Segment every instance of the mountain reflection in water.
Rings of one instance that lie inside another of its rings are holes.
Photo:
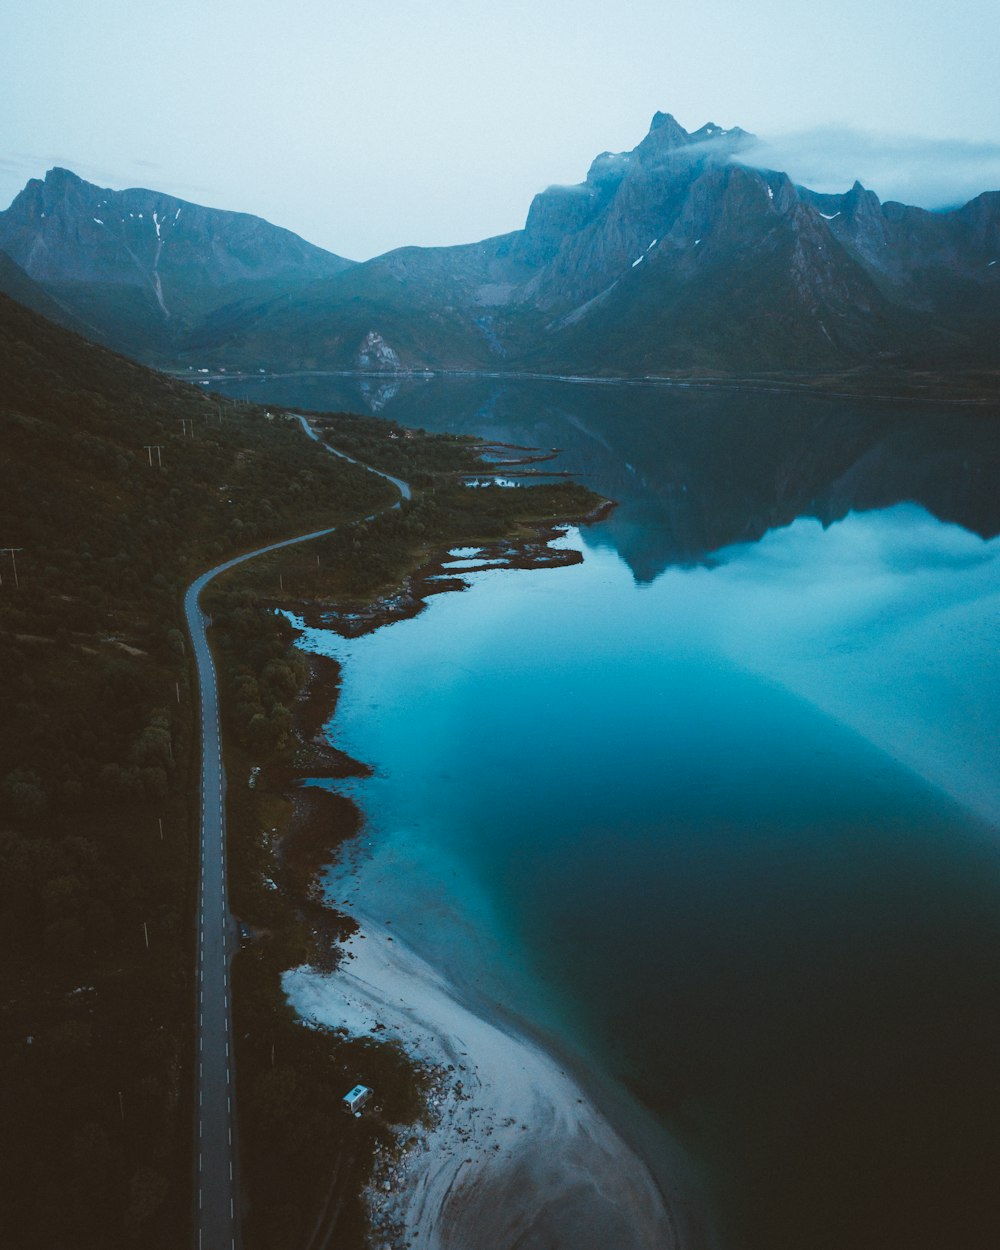
[[[722,1250],[986,1250],[1000,1244],[1000,1085],[996,1063],[1000,1030],[1000,791],[994,749],[1000,734],[998,420],[980,411],[624,386],[545,385],[462,378],[402,383],[383,415],[408,424],[563,450],[557,463],[621,503],[610,519],[561,541],[587,547],[584,562],[555,571],[473,573],[469,593],[433,596],[423,614],[354,640],[309,628],[301,644],[345,661],[334,729],[337,745],[375,770],[350,784],[366,829],[329,874],[333,896],[391,924],[455,984],[553,1036],[642,1107],[631,1123],[656,1168],[657,1129],[676,1135],[699,1166]],[[255,399],[317,409],[362,408],[360,391],[349,379],[267,381]]]
[[[698,564],[726,545],[754,540],[800,516],[814,516],[827,525],[850,512],[917,502],[939,519],[954,522],[986,538],[1000,531],[1000,416],[983,409],[684,388],[649,384],[592,384],[459,376],[391,379],[368,376],[303,375],[257,381],[234,379],[226,389],[255,401],[329,411],[375,412],[386,419],[432,431],[475,435],[501,442],[561,449],[561,455],[545,467],[578,471],[583,482],[620,503],[609,522],[587,535],[587,543],[614,547],[640,583],[651,582],[670,566]]]

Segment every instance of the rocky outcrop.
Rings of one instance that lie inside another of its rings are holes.
[[[165,356],[225,366],[393,371],[427,368],[494,369],[617,375],[843,369],[857,366],[957,368],[1000,367],[1000,193],[988,192],[955,212],[937,213],[881,201],[859,183],[841,195],[819,194],[793,184],[785,174],[746,165],[750,134],[710,123],[689,134],[670,114],[658,113],[636,149],[596,156],[582,184],[547,188],[533,199],[523,230],[459,247],[404,248],[353,266],[255,218],[205,209],[150,191],[105,192],[60,169],[29,185],[0,220],[0,245],[52,295],[126,352],[154,342]]]
[[[356,367],[363,371],[379,371],[398,372],[401,368],[400,358],[396,351],[389,345],[377,331],[371,330],[366,336],[357,353],[355,360]]]
[[[865,365],[882,368],[997,364],[994,339],[1000,324],[1000,277],[986,252],[997,249],[997,196],[985,196],[955,214],[882,203],[859,183],[841,195],[820,195],[794,185],[785,174],[740,163],[753,136],[710,123],[689,134],[669,114],[657,113],[643,141],[633,151],[600,153],[579,185],[550,187],[533,199],[523,230],[461,248],[401,249],[327,282],[320,301],[327,326],[343,318],[353,328],[360,304],[369,323],[389,326],[407,367],[496,367],[543,372],[614,374],[837,369]],[[315,311],[284,309],[266,322],[287,338],[292,321],[297,323],[296,351],[311,342],[316,361],[324,351]],[[327,361],[350,368],[338,347]]]

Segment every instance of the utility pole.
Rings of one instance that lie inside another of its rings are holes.
[[[182,418],[179,419],[182,426],[182,437],[189,435],[194,439],[194,419]]]
[[[6,552],[11,555],[15,584],[15,588],[19,590],[19,583],[16,565],[15,553],[22,550],[22,548],[5,547],[0,549],[0,551]],[[0,584],[2,584],[2,579],[0,579]]]
[[[157,461],[158,465],[162,470],[162,445],[143,445],[148,454],[150,467],[152,467],[153,462],[152,455],[153,450],[157,450]]]

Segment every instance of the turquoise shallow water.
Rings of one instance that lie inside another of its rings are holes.
[[[322,633],[304,640],[346,659],[336,741],[378,771],[353,790],[366,816],[366,830],[330,883],[335,894],[394,924],[468,992],[504,1005],[607,1079],[601,1096],[629,1090],[647,1111],[629,1111],[641,1140],[655,1154],[662,1146],[648,1119],[678,1136],[701,1167],[723,1250],[994,1250],[1000,1243],[1000,881],[998,843],[1000,422],[980,412],[650,386],[588,386],[493,378],[269,378],[253,385],[255,399],[322,409],[367,409],[404,423],[561,450],[552,467],[572,470],[621,504],[607,522],[570,538],[586,557],[572,569],[476,575],[471,591],[433,598],[423,616],[350,643]]]
[[[1000,1160],[1000,864],[993,815],[1000,807],[993,752],[998,726],[996,613],[1000,546],[909,505],[847,516],[827,528],[806,518],[645,583],[596,529],[588,535],[583,564],[561,570],[477,573],[468,592],[434,597],[423,615],[354,641],[308,630],[302,643],[344,659],[344,686],[333,731],[337,745],[373,765],[377,775],[350,788],[366,816],[366,832],[331,878],[331,892],[392,923],[464,986],[560,1038],[684,1143],[702,1169],[725,1249],[1000,1245],[996,1176]]]

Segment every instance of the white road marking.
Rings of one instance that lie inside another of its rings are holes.
[[[223,946],[222,961],[224,995],[223,1031],[226,1051],[227,1113],[232,1116],[232,1070],[230,1060],[230,1007],[228,991],[226,940],[228,936],[228,897],[226,885],[226,855],[224,802],[226,779],[221,750],[217,672],[207,639],[210,616],[197,604],[201,591],[216,575],[259,554],[331,533],[337,527],[328,527],[294,539],[283,541],[222,563],[195,580],[186,594],[184,603],[198,668],[202,739],[201,797],[202,807],[201,836],[201,861],[199,962],[200,1005],[206,978],[204,963],[206,954],[205,923],[207,914],[210,922],[211,912],[206,884],[214,871],[209,862],[209,849],[218,845],[220,854]],[[234,1167],[232,1155],[232,1122],[228,1126],[230,1146],[230,1219],[235,1224]],[[199,1013],[199,1079],[204,1082],[203,1053],[205,1049],[203,1015]],[[400,487],[403,498],[411,498],[409,487],[403,482]],[[198,1166],[200,1172],[205,1167],[202,1152],[199,1146]],[[200,1250],[203,1243],[203,1231],[199,1222],[198,1245]],[[235,1232],[231,1225],[231,1250],[236,1250]],[[302,420],[303,427],[312,439],[320,441]],[[218,1030],[212,1032],[212,1047],[217,1046]],[[199,1208],[203,1207],[203,1191],[199,1185]],[[218,802],[211,789],[214,782],[218,787]],[[202,1121],[199,1116],[199,1141],[204,1131]],[[372,471],[396,483],[388,474]],[[200,1089],[199,1103],[203,1103],[203,1093]]]

